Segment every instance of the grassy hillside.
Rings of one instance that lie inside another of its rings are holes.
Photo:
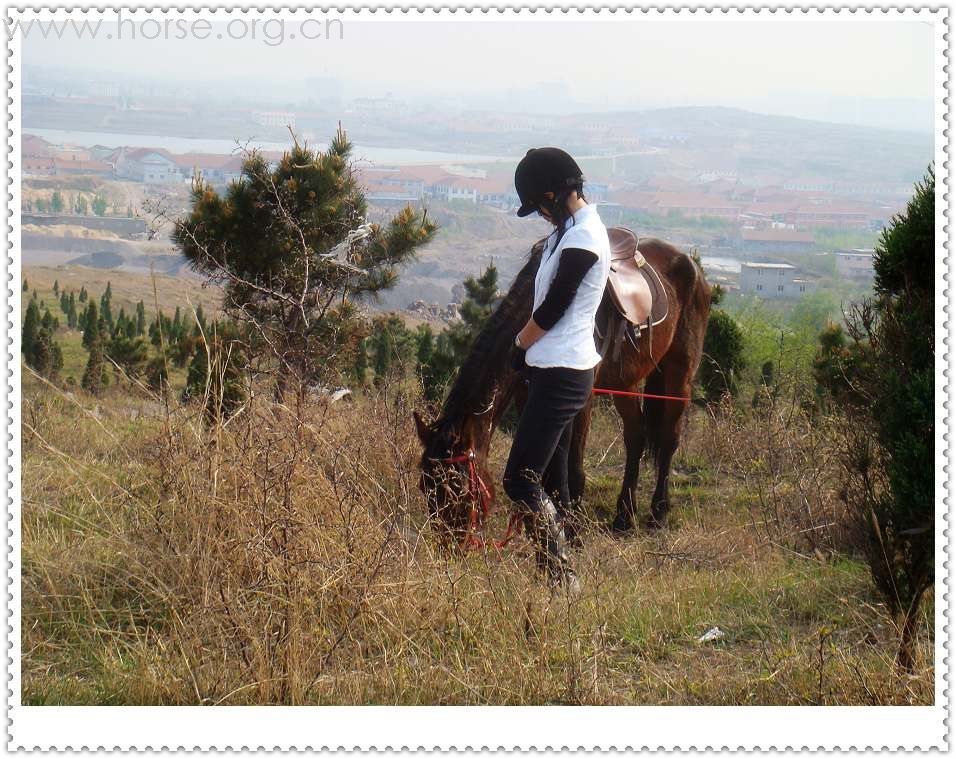
[[[82,332],[68,329],[66,318],[59,306],[59,297],[53,291],[54,282],[58,282],[61,291],[79,293],[83,286],[98,305],[100,297],[110,282],[112,294],[111,308],[115,318],[123,308],[128,314],[135,314],[136,304],[142,299],[148,319],[156,314],[157,307],[171,317],[178,306],[185,315],[201,305],[207,316],[214,316],[217,312],[221,297],[215,288],[204,288],[195,279],[156,275],[155,280],[149,275],[116,270],[108,270],[79,266],[24,266],[21,274],[28,284],[29,292],[22,294],[21,313],[25,313],[30,296],[35,290],[44,307],[40,314],[47,308],[59,319],[61,327],[56,336],[63,352],[64,364],[61,374],[64,379],[72,376],[79,383],[88,359],[88,353],[82,344]],[[77,303],[78,312],[87,305]],[[172,378],[174,385],[179,378],[176,374]]]
[[[331,407],[314,397],[302,408],[275,407],[264,392],[224,429],[202,427],[193,407],[167,406],[133,389],[114,385],[100,398],[54,390],[26,378],[23,399],[22,639],[24,704],[248,704],[252,703],[443,704],[929,704],[933,698],[932,600],[923,609],[916,676],[900,676],[894,668],[895,638],[862,561],[855,558],[838,497],[839,480],[826,426],[813,426],[790,406],[752,412],[694,413],[674,468],[672,526],[666,532],[615,539],[605,529],[619,486],[624,456],[617,415],[601,402],[587,452],[589,526],[574,560],[585,587],[579,598],[549,597],[522,536],[503,553],[445,554],[429,525],[417,478],[419,447],[410,415],[414,399],[389,387]],[[492,471],[500,477],[510,440],[500,433],[493,444]],[[490,531],[503,531],[507,507],[500,501]],[[639,503],[647,507],[652,485],[645,467]],[[697,640],[714,626],[725,634],[711,643]]]

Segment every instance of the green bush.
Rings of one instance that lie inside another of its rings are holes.
[[[848,474],[847,500],[864,535],[873,578],[889,609],[902,623],[898,662],[906,671],[913,668],[912,644],[921,598],[934,581],[935,548],[934,539],[934,401],[935,179],[932,166],[904,211],[884,231],[874,257],[875,297],[855,308],[847,327],[859,350],[869,355],[858,371],[859,393],[850,406],[845,461]]]

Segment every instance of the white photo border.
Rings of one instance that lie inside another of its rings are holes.
[[[922,707],[405,707],[37,707],[20,705],[20,571],[21,435],[20,334],[21,292],[20,197],[20,96],[22,40],[7,37],[6,285],[0,299],[6,314],[5,395],[7,435],[5,605],[7,750],[313,750],[540,751],[579,750],[600,751],[903,750],[946,751],[950,746],[948,670],[950,659],[950,564],[949,495],[951,491],[949,375],[949,317],[952,305],[949,283],[949,120],[950,10],[948,6],[683,6],[472,6],[386,5],[166,7],[170,11],[222,20],[236,13],[270,13],[293,17],[316,12],[335,13],[343,19],[391,16],[418,20],[457,17],[491,20],[533,18],[613,20],[624,15],[652,14],[656,17],[766,17],[776,15],[853,20],[862,17],[920,18],[933,25],[935,33],[935,160],[937,183],[936,226],[937,265],[936,312],[936,510],[935,705]],[[55,7],[7,7],[6,21],[27,17],[46,19],[113,15],[119,10],[132,19],[163,15],[163,9],[139,6]]]

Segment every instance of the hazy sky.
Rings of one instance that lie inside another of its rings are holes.
[[[619,14],[611,21],[577,20],[558,14],[551,19],[428,21],[413,17],[361,20],[342,18],[342,40],[333,26],[334,39],[303,40],[297,33],[300,21],[290,19],[258,32],[258,39],[228,39],[242,31],[238,25],[228,30],[218,23],[206,40],[105,40],[106,24],[95,42],[67,33],[60,39],[43,39],[35,33],[25,42],[24,65],[72,67],[77,71],[190,78],[198,82],[220,80],[256,82],[267,91],[279,82],[298,82],[313,76],[335,77],[347,84],[346,94],[408,96],[414,93],[455,97],[464,107],[543,82],[564,82],[576,105],[607,109],[693,104],[738,106],[765,112],[817,117],[813,109],[844,108],[848,102],[872,99],[907,99],[893,108],[914,108],[930,118],[934,84],[933,28],[929,22],[878,17],[808,18],[778,15],[756,19],[716,16],[669,19]],[[521,109],[521,97],[503,103]],[[323,28],[317,25],[305,31],[314,36]]]

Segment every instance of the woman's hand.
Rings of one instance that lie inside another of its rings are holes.
[[[519,373],[523,373],[527,368],[526,359],[526,350],[515,344],[512,346],[510,354],[510,364],[512,369]]]
[[[527,350],[531,346],[547,332],[543,329],[531,318],[517,335],[518,344],[522,349]]]

